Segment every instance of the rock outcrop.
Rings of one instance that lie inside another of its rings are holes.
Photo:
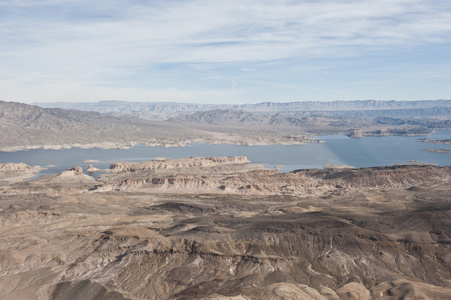
[[[34,176],[35,173],[39,172],[40,168],[39,166],[32,167],[24,163],[2,163],[0,166],[0,185],[8,185],[12,183],[19,182],[23,181],[30,178]]]
[[[422,151],[431,152],[444,153],[451,154],[451,149],[422,149]]]
[[[84,174],[81,166],[77,166],[72,168],[71,168],[54,175],[41,176],[32,181],[25,183],[21,189],[15,192],[20,194],[33,193],[45,193],[54,195],[75,192],[94,187],[97,181],[91,176]]]
[[[74,175],[79,175],[83,174],[83,171],[81,167],[80,166],[69,168],[64,172],[60,174],[71,174],[68,172],[73,172]]]
[[[451,139],[434,140],[423,138],[421,138],[416,140],[418,142],[424,142],[434,144],[442,144],[451,145]]]
[[[101,170],[95,167],[91,164],[90,164],[88,168],[87,167],[86,172],[92,173],[93,172],[101,171]]]
[[[0,171],[19,171],[28,170],[32,170],[32,167],[24,163],[4,163],[0,164]]]
[[[434,184],[448,181],[451,176],[451,167],[438,167],[430,165],[395,165],[397,166],[377,167],[354,169],[310,169],[292,171],[297,174],[313,179],[320,180],[324,183],[345,187],[349,187],[360,188],[358,187],[371,188],[396,187],[400,188],[418,185],[430,184]]]
[[[232,157],[197,157],[185,159],[172,159],[168,160],[160,159],[151,161],[139,162],[120,162],[111,164],[109,169],[115,172],[135,172],[147,170],[160,170],[164,169],[187,168],[195,168],[212,167],[220,165],[237,164],[248,164],[249,160],[243,156],[236,156]]]
[[[429,165],[401,165],[399,166],[381,167],[354,169],[345,168],[298,170],[288,173],[281,173],[277,171],[259,170],[240,173],[213,174],[204,176],[185,174],[181,171],[177,175],[140,177],[133,176],[133,178],[112,182],[108,179],[106,183],[97,185],[94,191],[145,191],[157,193],[208,194],[208,193],[223,194],[270,195],[320,195],[332,192],[340,192],[348,188],[368,189],[391,188],[406,188],[411,186],[437,184],[449,181],[451,177],[451,167],[437,167]],[[166,165],[154,164],[144,164],[135,169],[132,165],[119,165],[121,170],[130,170],[134,172],[146,167],[160,167],[165,168]]]

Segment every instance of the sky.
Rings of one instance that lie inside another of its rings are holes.
[[[240,103],[349,100],[410,100],[451,99],[451,0],[301,0],[297,1],[279,0],[152,0],[0,0],[0,100],[26,102],[91,102],[110,100],[231,104]]]

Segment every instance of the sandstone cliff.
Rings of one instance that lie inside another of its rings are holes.
[[[195,158],[183,159],[157,160],[133,163],[134,162],[120,162],[111,164],[109,169],[115,172],[136,172],[146,170],[160,170],[164,169],[185,168],[194,168],[211,167],[220,165],[237,164],[248,164],[249,162],[246,157],[242,156],[237,156],[233,157],[208,157],[204,158],[200,157]]]

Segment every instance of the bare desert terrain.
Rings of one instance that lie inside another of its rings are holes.
[[[451,167],[416,165],[356,169],[352,168],[330,168],[318,170],[302,170],[286,173],[265,169],[260,165],[253,165],[244,157],[168,159],[137,163],[124,162],[113,164],[97,180],[87,175],[78,167],[54,175],[23,181],[33,168],[17,164],[0,167],[0,298],[5,300],[28,299],[320,299],[451,299],[451,208],[450,189]]]

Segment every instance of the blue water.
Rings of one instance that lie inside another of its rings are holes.
[[[286,145],[252,146],[241,146],[225,144],[221,145],[211,145],[199,143],[193,143],[188,147],[173,148],[138,146],[128,149],[101,149],[97,148],[85,149],[78,148],[55,150],[47,150],[41,149],[13,152],[0,152],[0,163],[11,162],[22,162],[34,166],[49,167],[39,175],[53,174],[74,166],[82,166],[84,170],[89,165],[82,162],[88,159],[101,161],[91,164],[100,169],[108,168],[112,162],[123,161],[141,161],[150,160],[156,157],[173,158],[199,157],[210,156],[247,156],[252,163],[267,164],[267,167],[282,166],[281,171],[288,171],[305,168],[322,168],[325,164],[346,165],[361,167],[381,166],[402,163],[411,160],[415,160],[422,163],[433,163],[442,166],[451,166],[451,154],[420,151],[424,149],[451,149],[451,145],[445,145],[416,142],[415,140],[422,137],[402,137],[398,136],[382,137],[368,137],[356,139],[338,135],[317,137],[326,142],[319,144]],[[429,139],[451,139],[451,131],[438,131],[433,134],[425,137]]]

